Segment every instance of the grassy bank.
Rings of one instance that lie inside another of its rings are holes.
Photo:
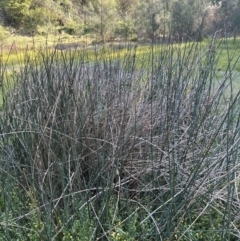
[[[3,86],[2,92],[3,104],[0,119],[1,137],[0,146],[0,211],[0,240],[113,240],[238,240],[240,236],[239,201],[239,91],[236,87],[238,66],[237,43],[210,40],[210,42],[162,46],[139,46],[131,45],[126,48],[116,47],[85,50],[72,49],[68,51],[55,49],[50,49],[46,51],[38,50],[36,56],[27,51],[19,63],[2,68]]]

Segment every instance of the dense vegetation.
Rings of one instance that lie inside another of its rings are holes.
[[[46,0],[42,1],[38,0],[1,0],[0,5],[0,19],[4,26],[13,27],[12,32],[35,35],[36,34],[60,33],[65,32],[69,34],[82,35],[88,34],[99,41],[105,41],[120,38],[137,40],[166,41],[188,41],[194,39],[201,40],[204,36],[212,34],[219,30],[220,35],[233,34],[238,34],[240,30],[240,0],[219,1],[203,0],[97,0]]]
[[[235,50],[238,46],[238,40],[228,39],[220,41],[214,37],[210,42],[141,47],[130,44],[123,49],[119,46],[112,49],[106,48],[91,50],[72,50],[68,51],[55,49],[26,51],[23,62],[13,65],[1,61],[2,94],[3,100],[0,118],[1,137],[0,145],[0,240],[80,240],[109,240],[113,241],[136,240],[203,240],[240,240],[239,199],[239,134],[239,112],[240,96],[238,80],[239,56]]]
[[[13,240],[46,241],[54,240],[65,241],[71,240],[82,241],[108,240],[113,241],[177,240],[181,241],[194,240],[240,241],[240,205],[239,191],[240,169],[239,163],[240,137],[240,96],[239,33],[240,1],[176,0],[3,0],[0,3],[0,37],[2,41],[0,60],[0,241]],[[84,37],[83,45],[87,45],[87,38],[92,43],[112,41],[103,45],[99,44],[85,48],[77,48]],[[6,49],[10,33],[15,37]],[[26,44],[25,35],[35,36]],[[69,43],[65,43],[69,35],[73,35]],[[56,35],[60,42],[50,38]],[[39,40],[44,37],[44,44]]]

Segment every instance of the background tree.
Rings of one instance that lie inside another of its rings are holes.
[[[137,27],[137,30],[140,35],[144,35],[148,38],[153,42],[160,26],[160,15],[162,4],[161,0],[147,0],[145,1],[141,1],[140,4],[138,14],[135,23]]]
[[[43,1],[35,0],[4,0],[0,5],[4,12],[5,18],[5,22],[9,25],[19,30],[24,30],[25,33],[31,33],[37,30],[38,25],[46,25],[50,22],[54,23],[59,16],[61,16],[59,8],[57,2],[50,0]]]
[[[160,24],[159,32],[160,36],[164,42],[167,40],[167,35],[169,38],[170,34],[170,30],[171,16],[170,11],[171,5],[171,1],[167,0],[162,0],[161,6],[162,6],[160,10],[159,20]]]
[[[5,14],[6,20],[6,22],[16,28],[20,28],[22,26],[27,23],[29,15],[29,11],[32,4],[32,0],[3,0],[1,4],[1,8],[2,7]]]
[[[239,27],[240,17],[240,11],[239,13],[240,7],[240,1],[238,0],[227,0],[229,1],[224,0],[220,2],[222,3],[218,9],[218,15],[219,13],[221,17],[221,20],[219,24],[220,25],[219,27],[223,29],[226,36],[229,34],[231,34],[235,31],[238,31]]]
[[[173,1],[171,12],[171,31],[172,35],[174,35],[176,40],[180,41],[185,40],[189,40],[193,38],[194,37],[198,39],[198,40],[202,38],[202,30],[204,26],[204,22],[206,11],[206,5],[208,1],[200,0],[197,1],[193,0],[185,0],[181,1]]]
[[[240,0],[236,1],[235,9],[234,7],[231,17],[232,29],[232,30],[234,33],[234,39],[236,39],[236,36],[240,34]]]
[[[124,36],[127,41],[128,37],[133,35],[136,31],[134,20],[136,17],[137,13],[137,9],[139,5],[140,0],[117,0],[116,3],[117,12],[118,16],[115,33],[116,33],[117,36]]]
[[[193,3],[188,1],[174,1],[172,6],[172,10],[171,15],[172,16],[171,29],[172,33],[177,41],[182,41],[180,40],[185,39],[193,34],[193,29],[194,23],[193,25],[194,20],[193,9],[192,7]]]
[[[179,40],[194,39],[201,40],[204,35],[204,30],[208,34],[213,34],[215,30],[223,29],[228,35],[232,33],[236,35],[240,32],[240,0],[158,0],[43,0],[1,0],[0,3],[2,23],[14,28],[19,32],[27,34],[31,33],[52,32],[56,31],[80,35],[84,33],[90,34],[104,42],[109,39],[118,38],[132,39],[137,37],[144,40],[148,39],[153,42],[162,39],[166,41],[167,37],[174,36]]]
[[[91,13],[90,20],[89,24],[91,24],[93,29],[97,35],[99,37],[100,37],[102,42],[106,42],[104,41],[112,36],[115,28],[117,17],[117,5],[115,0],[91,0],[89,4],[89,6]]]

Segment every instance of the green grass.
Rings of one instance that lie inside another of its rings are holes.
[[[42,56],[45,52],[46,56],[52,47],[53,48],[59,44],[65,44],[80,43],[84,42],[85,46],[89,46],[91,40],[86,37],[81,38],[67,35],[57,37],[51,35],[47,37],[43,36],[32,37],[19,37],[9,38],[2,42],[2,47],[1,60],[3,64],[16,65],[23,63],[26,57],[26,51],[29,59],[39,58],[39,50]],[[240,39],[233,40],[232,38],[225,40],[206,40],[200,43],[195,44],[194,48],[198,48],[198,51],[207,53],[209,49],[214,48],[214,53],[219,57],[217,69],[226,70],[229,62],[235,63],[234,62],[238,61],[238,55],[236,51],[240,43]],[[174,44],[169,47],[168,45],[155,46],[153,49],[151,45],[142,45],[134,44],[128,45],[133,47],[138,46],[134,53],[139,60],[150,57],[149,53],[154,52],[155,56],[162,51],[170,51],[174,50],[176,53],[182,52],[182,49],[186,49],[190,52],[192,52],[193,45],[190,43]],[[106,47],[100,47],[99,54],[103,59],[109,58],[122,58],[128,51],[122,47],[124,45],[119,43],[120,44],[114,44],[106,45]],[[90,61],[95,61],[95,49],[88,51],[88,57]],[[239,70],[239,65],[235,65],[234,70]],[[86,54],[85,50],[79,49],[75,51],[84,51]],[[9,44],[5,44],[6,41]]]

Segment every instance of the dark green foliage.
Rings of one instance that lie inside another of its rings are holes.
[[[193,32],[194,20],[194,12],[192,8],[194,6],[188,2],[184,1],[184,2],[177,1],[173,4],[172,17],[172,30],[174,34],[176,34],[179,39],[178,41],[182,41],[182,39],[187,39],[188,36],[192,36]]]
[[[2,2],[2,6],[4,10],[6,15],[7,23],[17,28],[21,27],[22,24],[23,26],[28,19],[27,18],[27,17],[29,13],[30,5],[31,7],[32,0],[23,0],[25,1],[19,0],[13,0],[11,1],[4,1]]]

